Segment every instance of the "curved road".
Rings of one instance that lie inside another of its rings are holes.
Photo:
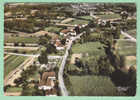
[[[130,41],[136,42],[136,39],[127,33],[123,31],[121,31],[121,34],[129,38],[130,39],[132,40]]]

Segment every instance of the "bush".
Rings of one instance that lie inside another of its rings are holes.
[[[16,42],[15,41],[14,46],[19,46],[19,44],[20,43]]]
[[[21,44],[22,47],[25,47],[25,43],[23,41]]]
[[[16,49],[12,52],[16,53],[20,52]]]

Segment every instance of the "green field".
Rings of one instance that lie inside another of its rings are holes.
[[[22,88],[18,87],[10,87],[5,91],[8,92],[21,92],[22,90]]]
[[[120,55],[129,56],[135,56],[136,54],[136,43],[135,42],[127,41],[118,41],[117,44],[117,48]]]
[[[136,38],[136,29],[131,30],[127,31],[128,34],[135,38]]]
[[[120,18],[120,15],[118,14],[105,14],[103,15],[98,15],[98,17],[100,17],[102,19],[111,19]]]
[[[8,57],[4,63],[4,77],[7,75],[13,70],[25,61],[26,58],[27,60],[27,57],[20,56],[16,56],[12,55]]]
[[[90,16],[80,16],[80,18],[87,19],[88,20],[92,20],[94,18]]]
[[[20,42],[29,43],[38,43],[38,39],[40,38],[34,37],[23,37],[9,36],[5,36],[5,38],[4,42],[7,43],[13,43],[17,42],[22,43]]]
[[[96,55],[100,55],[98,54],[103,55],[104,55],[104,51],[103,44],[102,44],[99,42],[86,42],[88,43],[80,44],[76,44],[72,46],[72,52],[75,53],[89,53],[89,56],[91,54],[95,56]]]
[[[72,89],[68,89],[68,90],[70,94],[70,95],[77,96],[114,96],[119,94],[116,92],[116,88],[110,79],[110,78],[103,76],[87,75],[85,76],[70,76],[70,78],[69,76],[71,85],[70,88]]]
[[[30,50],[24,49],[26,50],[20,49],[18,49],[8,48],[3,51],[8,52],[13,52],[14,54],[15,51],[19,51],[16,53],[22,53],[25,54],[23,53],[28,54],[34,54],[40,52],[37,50]]]
[[[66,23],[69,24],[75,25],[82,24],[88,24],[90,22],[86,20],[74,19],[76,20],[71,20],[73,21]]]
[[[46,27],[45,30],[46,31],[55,33],[60,31],[61,30],[63,29],[61,27],[53,26],[48,26],[50,27]]]

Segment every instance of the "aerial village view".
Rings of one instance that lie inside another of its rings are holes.
[[[132,3],[5,3],[4,8],[4,88],[3,88],[5,96],[135,96],[136,92],[136,69],[137,71],[136,62],[136,4]]]

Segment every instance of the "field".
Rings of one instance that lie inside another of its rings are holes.
[[[29,43],[37,43],[39,38],[35,37],[23,37],[9,36],[5,36],[4,41],[6,43],[13,43],[17,42],[22,43],[20,42]]]
[[[136,29],[132,29],[134,30],[128,30],[127,33],[133,37],[136,38]]]
[[[103,76],[87,75],[85,76],[70,76],[71,89],[69,90],[70,94],[70,95],[79,96],[86,96],[84,95],[89,96],[110,96],[119,95],[116,92],[116,88],[110,79],[110,78]]]
[[[90,16],[81,16],[79,17],[87,20],[91,20],[94,19]]]
[[[117,45],[118,47],[118,51],[120,55],[129,56],[136,56],[136,43],[128,41],[118,41]]]
[[[30,54],[35,54],[39,52],[38,50],[34,50],[22,49],[18,49],[8,48],[3,51],[8,52],[12,52],[13,54],[16,50],[16,54],[17,53]]]
[[[103,44],[102,44],[99,42],[86,42],[88,43],[80,44],[76,44],[72,46],[72,52],[75,53],[89,53],[89,56],[91,54],[95,56],[95,55],[99,55],[100,53],[100,55],[104,54],[104,51]]]
[[[45,30],[46,31],[55,33],[60,31],[62,28],[61,27],[53,26],[48,26],[50,27],[46,27]]]
[[[84,24],[88,24],[90,22],[86,20],[76,19],[74,20],[73,20],[70,22],[66,24],[70,24],[75,25]]]
[[[8,92],[21,92],[22,90],[22,88],[18,87],[10,87],[5,91]]]
[[[7,75],[13,70],[17,67],[24,62],[27,57],[19,56],[14,56],[12,55],[10,56],[5,60],[4,65],[4,77]]]
[[[102,19],[113,19],[120,18],[120,15],[118,14],[106,14],[102,15],[96,15]]]

